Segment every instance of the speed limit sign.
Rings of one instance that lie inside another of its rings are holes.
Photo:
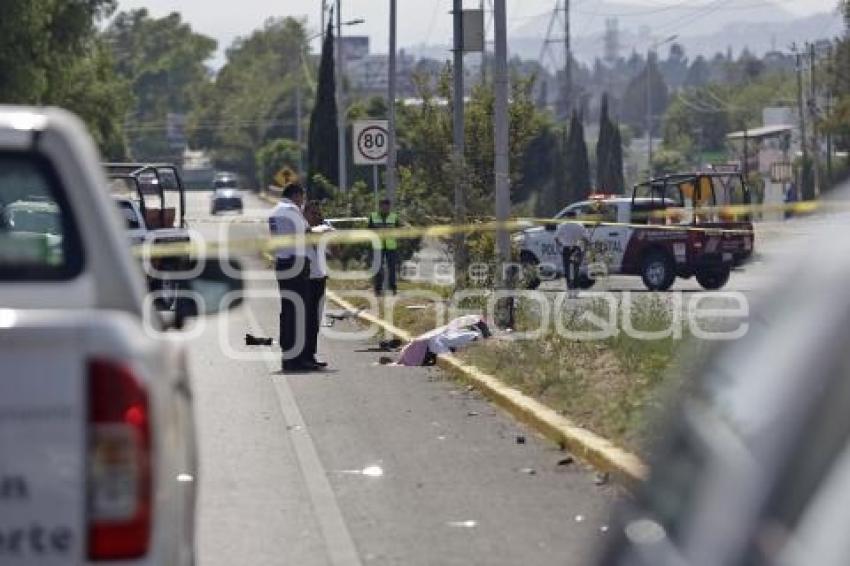
[[[353,136],[354,164],[359,165],[386,165],[389,148],[388,124],[387,120],[364,120],[354,122],[352,130]]]

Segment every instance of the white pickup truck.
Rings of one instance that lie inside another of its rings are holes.
[[[146,298],[145,283],[138,262],[132,257],[116,206],[105,189],[106,183],[94,147],[78,119],[62,111],[0,106],[0,213],[13,203],[42,203],[25,210],[53,213],[52,221],[31,222],[17,210],[20,221],[0,225],[0,563],[6,565],[76,565],[107,561],[113,564],[189,565],[194,562],[194,505],[197,471],[192,402],[184,348]],[[226,293],[240,290],[238,278],[226,277],[220,263],[206,263],[186,286],[204,299],[193,312],[215,312]]]

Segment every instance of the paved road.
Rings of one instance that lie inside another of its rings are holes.
[[[200,442],[199,562],[200,566],[365,564],[438,565],[502,564],[561,565],[587,564],[593,548],[604,539],[608,508],[617,495],[613,486],[596,487],[593,473],[577,464],[558,465],[565,455],[456,382],[445,380],[437,369],[377,366],[378,353],[367,351],[375,340],[321,339],[320,352],[336,368],[323,374],[285,376],[278,373],[278,354],[268,348],[242,346],[245,332],[275,337],[278,309],[274,283],[265,272],[248,283],[253,295],[240,310],[208,321],[190,347]],[[207,194],[189,194],[190,218],[205,237],[219,237],[221,225],[233,219],[261,219],[262,211],[239,217],[208,218]],[[236,222],[227,227],[236,238],[263,233],[264,224]],[[348,334],[359,329],[342,321],[333,330]],[[246,258],[249,267],[263,270],[256,258]],[[261,209],[262,203],[250,197],[245,204]]]

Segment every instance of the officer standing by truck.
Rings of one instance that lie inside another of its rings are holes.
[[[385,272],[384,263],[386,263],[387,285],[390,291],[395,295],[397,291],[396,277],[398,258],[398,244],[396,238],[389,237],[381,239],[381,244],[379,269],[374,278],[374,291],[376,295],[381,295],[384,288],[384,280]],[[375,230],[394,229],[399,227],[399,219],[397,214],[391,211],[391,200],[385,197],[379,203],[379,210],[370,214],[368,227]]]
[[[568,221],[560,224],[557,229],[554,237],[555,241],[561,248],[564,271],[567,289],[570,297],[574,298],[577,292],[580,267],[583,260],[583,249],[589,240],[589,233],[583,224],[577,221]]]

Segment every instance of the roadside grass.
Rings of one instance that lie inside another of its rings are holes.
[[[557,332],[553,325],[538,338],[533,340],[497,339],[476,344],[461,354],[465,360],[544,403],[577,423],[637,453],[644,453],[653,430],[651,426],[661,413],[672,389],[678,389],[680,382],[678,375],[670,370],[688,336],[670,336],[649,340],[641,339],[623,331],[621,320],[613,336],[600,339],[584,340]],[[645,295],[636,300],[632,310],[632,327],[649,332],[660,332],[670,328],[673,317],[670,307],[659,295]],[[569,313],[554,313],[566,317],[564,326],[574,331],[585,331],[593,329],[581,316],[587,310],[600,317],[608,307],[597,302],[573,308]],[[535,306],[527,304],[520,305],[516,331],[537,326]]]
[[[591,430],[638,454],[644,454],[653,430],[652,425],[663,411],[670,394],[681,386],[681,374],[670,370],[684,345],[695,342],[684,327],[680,336],[672,335],[647,339],[623,331],[624,321],[619,309],[609,337],[589,340],[576,337],[577,333],[598,330],[599,326],[587,321],[588,314],[607,320],[610,315],[607,304],[600,300],[565,301],[560,312],[551,311],[561,318],[561,327],[572,332],[567,334],[557,331],[553,320],[536,337],[527,339],[520,334],[540,327],[542,306],[533,300],[524,298],[517,301],[514,333],[499,333],[492,339],[474,344],[456,353],[462,360],[539,400],[583,427]],[[393,324],[415,336],[434,328],[437,324],[439,304],[447,305],[453,288],[400,281],[398,297],[380,297],[378,314],[386,321],[391,311]],[[675,320],[673,306],[662,295],[642,294],[632,299],[629,319],[633,328],[648,333],[664,333]],[[371,291],[371,281],[335,281],[328,286],[337,291]],[[357,307],[369,308],[369,301],[363,297],[345,296],[346,300]],[[483,311],[483,301],[472,300],[463,306],[472,311]],[[426,293],[435,298],[431,303],[422,299]]]

